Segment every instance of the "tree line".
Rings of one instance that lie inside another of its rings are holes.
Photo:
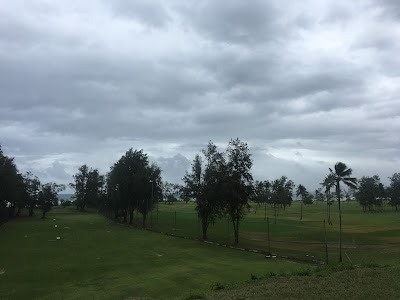
[[[321,184],[322,187],[311,193],[301,184],[296,186],[293,181],[284,176],[274,180],[254,180],[251,171],[253,161],[247,144],[237,139],[231,139],[223,152],[212,141],[194,158],[190,170],[184,176],[182,185],[163,182],[161,176],[161,170],[155,163],[151,163],[146,153],[141,150],[130,149],[110,167],[109,172],[105,175],[85,164],[80,167],[69,185],[75,192],[75,204],[77,209],[83,211],[89,206],[97,208],[102,211],[112,211],[114,218],[132,224],[135,211],[143,216],[142,226],[146,227],[147,217],[161,200],[171,204],[179,198],[185,201],[194,200],[198,217],[201,223],[203,238],[207,239],[208,228],[219,218],[227,216],[234,227],[235,243],[239,242],[240,221],[249,210],[251,201],[258,206],[272,205],[275,219],[281,209],[285,209],[292,204],[294,194],[301,199],[300,221],[303,217],[303,205],[311,204],[315,201],[326,201],[327,219],[331,225],[330,214],[331,204],[337,199],[341,226],[341,200],[355,197],[365,211],[382,211],[384,206],[390,206],[397,211],[400,204],[400,173],[396,173],[390,177],[390,185],[386,187],[380,182],[379,176],[364,176],[359,180],[351,176],[352,170],[339,161],[329,172]],[[57,193],[65,189],[64,185],[53,183],[42,184],[38,177],[29,172],[23,174],[18,171],[13,158],[6,156],[0,148],[0,195],[1,213],[10,216],[18,216],[23,208],[28,208],[29,215],[33,215],[35,209],[41,209],[43,218],[52,206],[58,204]],[[344,191],[340,183],[350,188]]]
[[[53,205],[58,205],[58,201],[57,194],[65,189],[64,185],[52,182],[46,183],[41,183],[38,177],[29,172],[23,173],[19,172],[14,160],[15,159],[4,154],[0,144],[0,223],[1,223],[13,217],[20,215],[22,209],[27,208],[29,216],[33,216],[36,209],[40,209],[43,219],[47,213]]]

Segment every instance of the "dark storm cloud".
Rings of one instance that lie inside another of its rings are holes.
[[[41,177],[63,181],[75,172],[80,164],[86,163],[105,172],[128,148],[142,149],[162,167],[165,180],[179,181],[195,155],[211,140],[224,149],[230,138],[238,137],[248,142],[254,154],[254,171],[257,178],[286,175],[311,186],[324,176],[328,167],[340,160],[361,171],[381,173],[383,178],[395,170],[400,142],[397,136],[400,128],[400,81],[399,74],[400,28],[396,1],[371,2],[355,1],[322,2],[318,1],[293,2],[285,6],[277,1],[137,1],[133,2],[92,0],[60,3],[40,1],[31,2],[13,1],[0,6],[0,141],[23,169],[37,170]]]

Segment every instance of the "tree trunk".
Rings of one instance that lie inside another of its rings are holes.
[[[337,181],[336,192],[337,192],[337,196],[339,211],[339,262],[342,262],[342,220],[341,209],[340,192],[340,185],[339,181]]]
[[[45,217],[46,212],[44,211],[43,211],[41,219],[44,219]]]
[[[129,224],[132,225],[133,223],[133,208],[130,208],[129,211]]]
[[[142,213],[143,217],[143,221],[142,226],[144,228],[146,228],[146,221],[147,213]]]
[[[234,230],[234,239],[235,237],[234,243],[236,246],[239,242],[239,217],[237,216],[230,216],[232,217],[232,221]]]
[[[30,217],[33,216],[33,207],[30,207],[29,210],[29,215]]]
[[[301,200],[301,213],[300,220],[302,220],[303,214],[303,200]]]
[[[123,212],[123,223],[126,223],[127,221],[127,210],[124,209]]]
[[[208,223],[205,217],[203,220],[202,218],[202,230],[203,240],[207,240],[207,233],[208,227]]]

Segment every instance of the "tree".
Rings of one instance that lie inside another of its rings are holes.
[[[45,214],[49,211],[57,200],[57,194],[62,191],[65,190],[65,186],[54,183],[50,182],[52,183],[47,183],[41,186],[41,190],[39,192],[38,197],[38,201],[39,207],[42,211],[42,219],[46,218],[45,217]]]
[[[73,175],[74,183],[70,183],[69,186],[75,190],[75,196],[76,198],[75,203],[77,207],[80,211],[84,211],[87,205],[96,206],[98,205],[98,200],[100,199],[104,182],[104,177],[100,175],[98,170],[90,168],[85,164],[79,168],[77,174]]]
[[[301,209],[300,220],[302,220],[303,214],[303,205],[305,200],[306,202],[307,195],[307,191],[305,187],[303,185],[299,184],[296,191],[296,196],[301,196]]]
[[[253,178],[250,171],[253,163],[247,144],[241,141],[237,138],[229,142],[226,152],[227,159],[226,166],[226,172],[224,178],[224,186],[223,190],[224,194],[225,209],[233,224],[235,239],[235,244],[239,244],[239,224],[245,213],[245,208],[249,207],[249,200],[252,196],[253,188]]]
[[[271,183],[268,181],[256,181],[254,185],[253,201],[255,201],[259,206],[262,202],[264,205],[264,221],[266,218],[266,207],[268,202],[269,204],[271,197]]]
[[[182,187],[182,195],[183,199],[188,199],[192,198],[196,200],[197,202],[202,186],[202,175],[203,177],[202,168],[202,161],[201,157],[198,153],[192,163],[192,169],[190,173],[186,172],[186,173],[182,180],[183,180],[184,184]],[[210,142],[208,146],[209,148],[211,142]],[[215,150],[216,152],[216,147]]]
[[[176,184],[168,182],[163,182],[162,186],[163,198],[166,203],[171,204],[174,202],[178,201],[177,197],[181,192],[184,189],[178,184]],[[188,191],[184,191],[185,193]]]
[[[196,201],[196,210],[201,223],[203,240],[207,240],[207,232],[210,224],[214,224],[216,219],[222,216],[223,210],[223,203],[222,199],[223,195],[223,190],[224,178],[226,170],[226,163],[223,153],[218,151],[216,145],[210,141],[206,149],[202,150],[202,152],[206,160],[206,164],[204,168],[200,155],[197,154],[192,164],[192,169],[191,173],[186,173],[183,179],[185,184],[182,188],[182,193],[184,198],[194,198]]]
[[[38,204],[39,198],[39,192],[41,188],[41,184],[39,179],[38,177],[33,175],[31,172],[27,172],[24,176],[24,184],[26,189],[27,197],[27,201],[26,199],[28,210],[29,208],[29,216],[32,216],[34,212],[34,208],[36,208]]]
[[[324,195],[321,190],[321,188],[317,189],[315,191],[315,196],[314,196],[316,200],[316,201],[321,202],[325,201],[324,200]]]
[[[107,175],[107,206],[113,208],[116,218],[122,215],[125,223],[129,214],[129,223],[133,225],[133,214],[134,210],[142,214],[143,218],[143,228],[145,228],[148,213],[152,211],[154,204],[159,202],[162,198],[161,179],[161,170],[157,165],[149,163],[148,156],[141,150],[134,150],[131,148],[111,167],[110,171]]]
[[[286,210],[286,206],[290,206],[293,200],[292,196],[295,185],[293,181],[288,179],[286,176],[282,176],[282,177],[273,181],[271,187],[272,192],[271,199],[274,207],[274,211],[275,223],[276,223],[277,210],[281,207],[285,208]]]
[[[6,202],[11,203],[6,211],[7,218],[14,216],[15,207],[17,202],[17,188],[19,180],[18,179],[18,171],[14,159],[4,155],[0,144],[0,205]]]
[[[332,205],[331,196],[331,190],[332,188],[335,184],[334,177],[332,174],[328,174],[325,178],[323,182],[321,184],[324,188],[325,186],[325,193],[327,205],[326,207],[327,219],[329,225],[331,225],[333,224],[331,220],[330,209],[331,203]]]
[[[389,204],[393,207],[394,207],[397,212],[398,208],[399,204],[400,206],[400,173],[396,173],[389,177],[390,183],[389,187],[388,192],[390,199],[390,200]]]
[[[383,202],[381,197],[380,199],[380,179],[378,175],[374,175],[373,177],[364,176],[359,180],[358,185],[358,190],[356,194],[357,201],[362,205],[364,213],[365,211],[374,211],[376,206],[381,207]]]
[[[342,226],[341,201],[341,189],[340,184],[341,182],[347,186],[351,188],[357,188],[357,179],[353,177],[349,177],[352,175],[352,169],[347,167],[345,163],[339,162],[334,165],[335,172],[330,167],[329,169],[333,177],[335,183],[336,191],[336,195],[338,203],[339,213],[339,246],[340,250],[339,257],[339,262],[342,262]]]

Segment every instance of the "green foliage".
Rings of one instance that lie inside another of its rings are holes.
[[[157,165],[149,163],[148,156],[141,150],[137,150],[129,149],[111,168],[107,176],[107,188],[106,209],[114,211],[116,218],[122,215],[125,223],[129,214],[129,223],[133,225],[133,212],[136,210],[143,215],[143,227],[146,227],[146,218],[149,212],[153,209],[155,204],[162,200],[162,195],[161,170]]]
[[[398,210],[398,206],[400,206],[400,173],[396,173],[389,177],[390,183],[389,190],[388,188],[390,199],[390,203],[388,203],[394,207],[395,207],[396,211]]]
[[[74,183],[70,183],[70,187],[74,189],[76,198],[75,203],[77,207],[80,211],[84,211],[87,205],[98,207],[102,198],[102,194],[104,182],[104,176],[100,175],[98,170],[90,168],[85,164],[79,168],[77,174],[73,175]]]
[[[286,207],[291,205],[293,200],[292,198],[293,192],[295,185],[293,181],[289,180],[286,176],[282,176],[281,178],[277,179],[272,182],[272,194],[271,199],[274,206],[275,213],[274,213],[276,216],[276,210],[278,206],[283,206],[285,210]]]
[[[51,209],[54,204],[54,203],[58,203],[58,201],[57,194],[62,191],[66,189],[64,185],[59,185],[55,183],[48,183],[41,186],[41,190],[39,192],[38,201],[38,205],[39,207],[42,211],[42,218],[45,218],[45,214]]]
[[[378,207],[382,207],[384,198],[382,192],[382,184],[380,183],[380,179],[378,175],[374,175],[373,177],[364,176],[359,180],[358,185],[358,190],[356,194],[357,201],[362,205],[364,211],[374,211]]]

